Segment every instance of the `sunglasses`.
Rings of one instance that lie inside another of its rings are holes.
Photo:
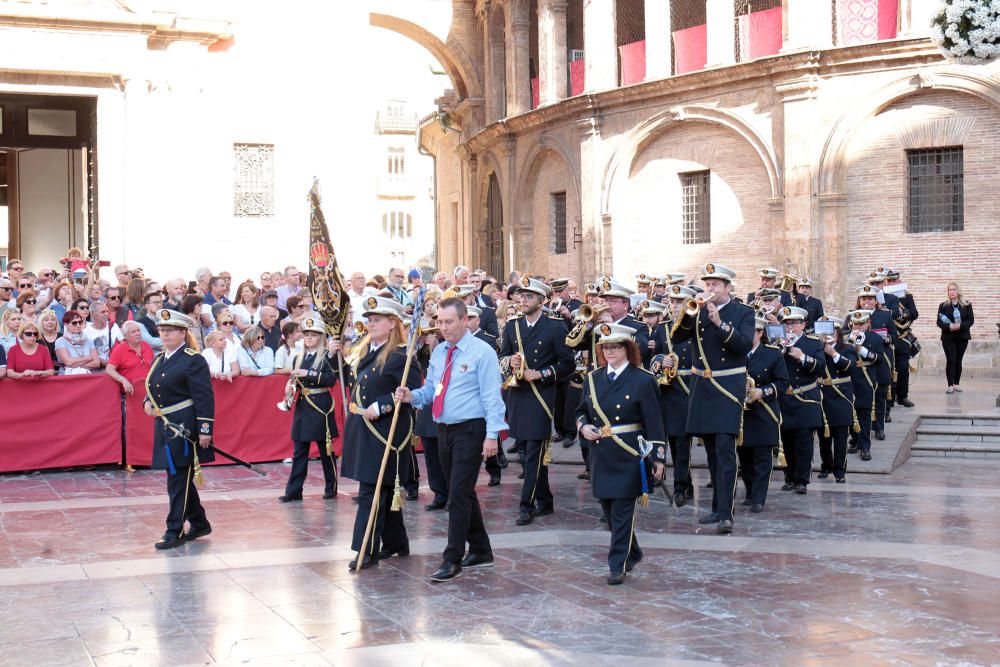
[[[227,321],[220,324],[223,326],[234,326],[235,323],[232,321]]]
[[[29,337],[33,338],[38,336],[38,332],[36,331],[26,331],[21,335],[24,337]]]
[[[85,305],[81,305],[77,307],[76,310],[89,310],[90,308],[89,306]]]
[[[107,300],[112,301],[112,300],[117,301],[121,299],[121,297],[119,296],[110,296],[110,295],[106,297]]]
[[[52,272],[46,272],[39,274],[43,277],[54,277],[56,273]]]
[[[8,267],[8,270],[13,271],[23,271],[23,266],[18,266],[12,265]]]
[[[19,284],[18,289],[30,289],[32,288],[32,284],[30,283],[23,283]]]
[[[71,325],[82,325],[84,321],[80,320],[73,320],[68,323]]]
[[[13,287],[4,286],[0,286],[0,290],[12,291]]]
[[[29,305],[33,305],[37,304],[37,300],[35,299],[27,299],[23,301],[24,304]]]

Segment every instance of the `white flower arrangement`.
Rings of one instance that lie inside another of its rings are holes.
[[[940,8],[932,21],[931,32],[932,41],[938,45],[945,57],[955,62],[970,64],[979,64],[991,61],[1000,55],[1000,0],[942,0]]]

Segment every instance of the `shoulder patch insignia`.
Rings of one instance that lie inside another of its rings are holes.
[[[185,347],[184,350],[185,353],[190,356],[198,356],[199,353],[197,352],[193,349],[189,347]]]

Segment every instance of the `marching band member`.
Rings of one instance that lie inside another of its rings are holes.
[[[499,346],[496,338],[481,328],[480,321],[482,309],[475,306],[467,306],[467,329],[474,337],[486,343],[499,354]],[[507,466],[507,460],[502,448],[498,448],[497,454],[486,458],[484,464],[486,470],[490,477],[488,486],[498,486],[501,482],[501,470]]]
[[[152,468],[168,470],[167,485],[169,508],[164,536],[154,545],[157,550],[169,549],[210,534],[212,530],[192,479],[198,463],[214,461],[215,453],[210,447],[214,423],[214,397],[207,361],[193,348],[189,330],[196,325],[189,316],[167,309],[158,310],[157,330],[163,343],[163,350],[153,361],[146,379],[146,397],[143,403],[145,414],[155,417]],[[189,522],[189,531],[184,532],[185,521]]]
[[[406,362],[406,332],[403,325],[404,306],[393,299],[375,296],[366,298],[364,316],[368,321],[369,341],[361,348],[358,360],[351,366],[356,379],[351,396],[351,405],[345,427],[342,475],[359,482],[359,498],[351,550],[360,551],[372,505],[376,504],[376,515],[368,548],[358,569],[364,569],[394,555],[404,556],[409,554],[409,543],[401,511],[391,510],[398,479],[406,479],[410,458],[403,450],[410,445],[413,426],[412,409],[407,405],[396,405],[393,392],[399,387],[416,388],[420,382],[418,367],[412,365],[406,378],[402,377]],[[386,447],[390,450],[381,488],[375,489],[379,472]],[[392,442],[387,442],[393,414],[396,409],[401,410]],[[352,561],[348,569],[355,570],[356,561]]]
[[[768,324],[780,324],[778,317],[782,308],[781,297],[783,293],[781,290],[774,288],[763,288],[757,292],[757,297],[760,305],[759,310]]]
[[[602,324],[597,327],[600,335],[599,342],[600,368],[589,373],[585,381],[584,397],[577,411],[577,422],[581,437],[591,442],[591,485],[595,497],[599,499],[611,531],[611,542],[608,555],[609,574],[606,581],[610,585],[623,584],[626,574],[643,558],[634,531],[636,505],[647,499],[652,486],[650,477],[661,479],[664,472],[664,442],[662,420],[658,409],[657,384],[653,377],[641,367],[639,350],[634,341],[634,329],[622,325]],[[645,442],[652,448],[644,451]]]
[[[691,437],[687,431],[692,361],[692,342],[688,340],[674,343],[668,335],[665,341],[665,352],[664,365],[677,371],[675,377],[669,384],[661,387],[660,404],[673,467],[673,502],[678,507],[684,506],[687,500],[694,497],[694,488],[690,471],[691,449]],[[684,304],[697,295],[692,288],[673,283],[669,288],[667,301],[672,315],[668,323],[672,328],[673,322],[683,317]]]
[[[880,292],[874,285],[863,285],[857,289],[857,308],[870,311],[870,326],[869,330],[881,336],[885,342],[883,354],[885,363],[878,366],[875,405],[875,416],[873,428],[876,440],[885,440],[885,424],[887,420],[887,401],[894,374],[894,348],[898,335],[894,322],[889,310],[878,303],[877,296]]]
[[[918,319],[919,314],[912,295],[905,290],[902,295],[898,295],[898,306],[892,314],[894,323],[898,333],[894,354],[894,358],[896,373],[896,380],[893,386],[893,394],[894,402],[906,407],[914,407],[914,403],[909,398],[910,359],[918,353],[920,348],[912,329],[912,325]],[[886,273],[886,286],[900,285],[900,272],[889,268]]]
[[[669,307],[656,301],[644,300],[640,305],[640,313],[645,326],[647,341],[645,348],[641,350],[641,354],[644,367],[649,368],[650,360],[655,356],[663,353],[666,346],[667,332],[665,325],[661,321],[662,317]]]
[[[824,377],[826,365],[822,342],[816,337],[805,333],[806,310],[795,306],[785,306],[780,312],[782,324],[786,327],[786,338],[782,342],[790,386],[780,398],[782,417],[781,436],[787,462],[783,490],[793,490],[800,494],[805,494],[810,480],[814,446],[814,432],[818,429],[825,435],[825,424],[821,401],[821,393],[817,383],[818,378]]]
[[[758,270],[760,278],[760,289],[756,292],[752,292],[747,295],[746,303],[751,305],[758,297],[761,290],[768,289],[777,289],[776,282],[781,273],[777,268],[769,267],[765,267]],[[788,306],[793,305],[792,300],[792,295],[785,291],[779,289],[780,295],[780,302],[782,306]]]
[[[635,340],[641,351],[646,348],[648,341],[647,328],[630,314],[631,302],[634,293],[623,285],[610,278],[604,278],[600,284],[600,295],[604,305],[608,307],[611,323],[632,327],[636,332]]]
[[[881,295],[881,301],[877,299],[874,311],[885,311],[888,320],[893,322],[893,329],[887,350],[888,359],[891,372],[891,381],[886,387],[886,398],[884,404],[885,411],[880,423],[891,423],[891,410],[894,404],[895,395],[894,391],[898,376],[898,371],[896,363],[896,349],[898,342],[898,331],[895,327],[895,319],[899,309],[899,297],[889,292],[884,291],[887,269],[879,266],[867,275],[865,282],[876,290],[877,297]],[[874,329],[879,328],[884,316],[873,313],[872,320]],[[884,430],[884,425],[882,429],[876,429],[876,439],[879,432]]]
[[[852,375],[855,410],[858,417],[860,429],[858,433],[857,447],[847,449],[850,454],[860,449],[860,458],[866,461],[871,459],[871,430],[875,422],[876,406],[878,398],[879,375],[886,376],[888,363],[884,352],[885,343],[882,337],[870,331],[871,310],[856,310],[848,313],[847,317],[852,331],[848,336],[848,341],[856,351],[857,359]]]
[[[822,301],[812,296],[813,285],[810,279],[805,278],[798,281],[797,286],[797,305],[807,311],[807,329],[811,330],[815,322],[824,316],[824,312]]]
[[[553,498],[548,479],[548,460],[558,379],[571,374],[574,368],[573,355],[564,342],[566,334],[565,326],[561,321],[550,318],[542,313],[542,304],[548,294],[548,287],[540,281],[524,276],[518,288],[521,299],[521,316],[506,324],[500,358],[501,371],[512,375],[517,382],[508,385],[508,408],[510,433],[523,455],[525,477],[522,489],[517,525],[528,525],[535,517],[553,513]]]
[[[330,390],[337,382],[338,376],[330,360],[326,343],[327,327],[322,320],[307,318],[302,321],[303,349],[294,359],[289,384],[296,388],[291,436],[294,446],[291,469],[284,493],[279,498],[279,502],[301,501],[303,487],[307,474],[309,451],[313,441],[317,444],[325,482],[324,499],[336,498],[337,491],[336,457],[329,448],[331,439],[339,435],[334,416],[334,400]],[[342,349],[340,340],[333,340],[329,346],[329,352],[334,355]]]
[[[698,520],[701,524],[717,523],[718,533],[731,533],[733,526],[733,496],[736,484],[737,468],[736,446],[742,431],[743,398],[745,394],[747,354],[752,346],[754,326],[752,309],[731,299],[732,285],[735,272],[721,265],[708,263],[703,267],[701,278],[705,286],[704,303],[699,303],[676,322],[671,335],[673,344],[692,339],[693,373],[687,428],[688,433],[702,437],[714,481],[712,512]]]
[[[826,479],[832,472],[837,483],[845,483],[848,435],[851,429],[859,433],[860,427],[854,404],[853,374],[857,359],[857,353],[853,346],[845,343],[842,336],[844,321],[839,318],[824,316],[820,320],[833,321],[835,333],[831,339],[823,341],[827,362],[824,378],[820,380],[822,395],[822,406],[829,430],[829,436],[821,435],[819,442],[821,465],[820,479]]]
[[[742,445],[738,449],[741,477],[746,488],[746,498],[743,504],[750,506],[751,513],[759,513],[763,511],[773,464],[772,449],[779,445],[781,418],[779,398],[789,387],[788,372],[780,346],[765,344],[766,319],[758,313],[754,321],[755,328],[753,346],[748,355],[747,378],[753,381],[752,391],[748,380],[744,419],[744,436]]]

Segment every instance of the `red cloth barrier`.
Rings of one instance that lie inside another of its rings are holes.
[[[675,74],[682,74],[703,69],[707,62],[707,25],[703,24],[673,32],[675,59]]]
[[[584,90],[585,80],[585,61],[581,59],[569,63],[570,84],[570,96],[576,96],[582,94]]]
[[[629,43],[619,47],[620,59],[621,66],[620,77],[621,85],[628,85],[641,82],[645,79],[646,65],[646,57],[645,40]]]
[[[213,379],[213,388],[215,395],[215,423],[213,441],[222,449],[249,462],[263,462],[283,459],[292,455],[291,428],[293,412],[282,412],[275,406],[283,396],[288,377],[277,375],[264,377],[235,377],[232,383]],[[145,415],[142,405],[145,395],[144,387],[137,384],[135,393],[126,399],[126,461],[132,465],[149,466],[152,458],[153,419]],[[335,415],[339,433],[343,434],[343,412],[339,387],[334,387]],[[334,450],[339,458],[342,452],[342,444],[339,436],[333,439]],[[215,464],[230,464],[229,460],[217,455]],[[311,454],[319,455],[314,444]]]
[[[0,401],[7,415],[0,440],[0,472],[6,472],[47,468],[114,463],[121,460],[121,426],[119,385],[105,375],[97,374],[18,380],[6,379],[0,382]]]

